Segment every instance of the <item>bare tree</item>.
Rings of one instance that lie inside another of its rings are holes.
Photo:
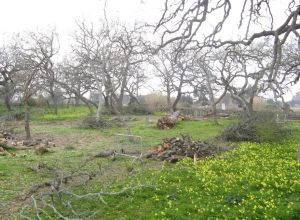
[[[147,57],[147,48],[146,41],[142,38],[143,30],[141,27],[135,26],[131,29],[119,24],[112,25],[102,24],[100,29],[96,29],[93,25],[88,25],[84,22],[78,23],[78,30],[74,37],[75,41],[74,52],[84,67],[89,69],[90,75],[94,81],[99,94],[99,100],[101,95],[104,96],[106,107],[112,107],[115,112],[123,113],[123,103],[124,95],[128,94],[133,100],[137,100],[134,91],[140,86],[140,82],[143,77],[141,70],[141,66]],[[99,115],[100,101],[99,101],[97,115]]]
[[[88,107],[90,114],[94,114],[93,107],[97,107],[97,104],[92,101],[87,97],[87,93],[91,91],[91,88],[93,84],[93,80],[91,78],[87,73],[85,68],[80,64],[75,64],[68,60],[64,60],[63,62],[58,65],[59,78],[53,78],[54,81],[63,88],[66,92],[66,93],[70,95],[69,99],[74,99],[75,101],[75,105],[77,106],[79,105],[79,101],[81,101]]]
[[[20,58],[20,70],[14,75],[13,80],[16,84],[16,88],[24,106],[25,118],[25,127],[26,139],[31,139],[30,124],[30,115],[29,102],[31,97],[35,95],[39,91],[41,91],[44,83],[43,78],[43,74],[46,70],[45,68],[55,54],[53,47],[53,43],[52,38],[45,34],[38,32],[28,32],[22,36],[20,35],[15,38],[16,42],[13,53],[16,57]]]
[[[165,4],[164,11],[155,29],[158,32],[162,32],[161,48],[173,42],[179,42],[178,51],[185,49],[188,46],[202,48],[208,47],[212,48],[216,48],[224,46],[231,46],[240,45],[249,46],[256,40],[260,40],[268,37],[273,42],[272,49],[272,65],[269,66],[270,72],[269,77],[269,81],[276,81],[277,73],[277,64],[280,63],[283,45],[287,42],[291,35],[295,36],[296,40],[300,43],[300,35],[298,31],[300,27],[298,16],[300,15],[300,5],[293,0],[281,2],[283,10],[286,14],[286,18],[280,23],[280,16],[273,16],[275,10],[278,10],[274,6],[279,3],[274,1],[252,0],[246,0],[234,3],[230,0],[215,0],[211,1],[203,0],[184,0],[180,1],[172,0],[165,0]],[[233,17],[240,17],[238,24],[238,36],[244,35],[243,39],[231,39],[229,40],[224,37],[224,28],[235,28],[228,22],[232,22]],[[198,36],[201,32],[206,34],[203,36]],[[208,24],[212,20],[214,25]],[[256,24],[261,24],[262,29]],[[273,25],[279,25],[276,29]]]
[[[168,45],[168,47],[162,48],[152,60],[150,63],[154,66],[157,73],[156,74],[160,79],[162,83],[164,89],[167,95],[167,101],[169,109],[172,112],[176,111],[177,106],[183,94],[189,93],[191,92],[186,91],[187,86],[194,80],[194,76],[190,73],[193,71],[193,51],[182,51],[178,54],[176,51],[177,46],[176,44]],[[176,95],[174,101],[170,100],[172,95]]]
[[[59,89],[56,80],[58,77],[58,73],[56,69],[55,64],[53,60],[53,57],[58,53],[59,49],[58,34],[53,30],[52,29],[49,33],[45,34],[37,33],[33,38],[37,47],[37,50],[39,50],[40,56],[39,54],[41,64],[40,69],[42,73],[41,78],[42,76],[43,82],[43,90],[45,90],[50,96],[51,100],[53,104],[54,113],[57,114],[58,108],[58,96],[57,92]]]
[[[194,64],[194,71],[193,73],[195,76],[193,81],[191,81],[191,85],[193,86],[196,91],[202,90],[202,94],[203,92],[203,88],[205,93],[203,95],[207,95],[208,97],[207,99],[211,107],[214,121],[215,124],[218,124],[217,109],[217,105],[223,98],[226,94],[228,89],[226,84],[224,85],[220,85],[220,69],[216,69],[216,58],[217,58],[216,54],[212,53],[209,51],[205,53],[201,53],[199,52],[195,54],[196,58]]]
[[[12,110],[11,104],[11,100],[14,95],[16,92],[16,85],[13,79],[15,75],[19,71],[22,69],[21,64],[21,60],[19,54],[16,49],[16,45],[12,44],[8,45],[5,45],[0,48],[0,88],[1,88],[0,92],[3,96],[5,105],[8,111]]]

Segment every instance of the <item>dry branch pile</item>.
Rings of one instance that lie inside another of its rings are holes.
[[[164,139],[162,143],[154,150],[149,152],[146,156],[146,158],[154,158],[175,163],[184,158],[185,157],[196,158],[201,158],[213,155],[219,151],[219,147],[204,141],[194,141],[187,135],[181,135],[181,138],[177,138],[175,137]]]
[[[157,123],[156,125],[158,129],[169,129],[175,127],[176,124],[178,120],[180,113],[181,112],[177,111],[175,112],[171,115],[162,117],[163,118],[158,119]]]

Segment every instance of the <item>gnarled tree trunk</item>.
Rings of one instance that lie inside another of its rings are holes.
[[[28,99],[25,99],[24,102],[24,108],[25,118],[24,116],[25,130],[26,140],[30,140],[31,139],[30,124],[30,111],[29,113],[30,109],[29,111]]]

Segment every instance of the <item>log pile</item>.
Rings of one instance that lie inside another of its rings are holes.
[[[194,141],[187,135],[181,135],[181,138],[174,137],[165,139],[163,141],[155,150],[148,152],[145,157],[148,158],[152,158],[170,162],[175,163],[184,158],[184,157],[197,158],[202,158],[213,155],[219,151],[219,147],[204,141]]]
[[[8,146],[8,141],[13,139],[13,138],[12,134],[4,130],[0,130],[0,147],[5,148]]]
[[[0,129],[0,156],[4,156],[9,155],[15,153],[9,153],[7,150],[11,147],[15,147],[18,149],[28,149],[32,146],[34,148],[37,155],[41,155],[48,151],[47,148],[55,147],[56,146],[52,139],[44,139],[38,138],[40,139],[23,140],[19,140],[11,133],[7,131],[3,130]]]
[[[175,127],[179,117],[180,113],[181,112],[177,111],[175,112],[171,115],[162,117],[163,118],[158,119],[156,126],[159,129],[170,129],[174,127]]]

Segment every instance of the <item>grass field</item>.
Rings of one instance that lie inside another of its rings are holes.
[[[293,130],[290,138],[279,143],[266,144],[248,143],[240,143],[235,149],[211,158],[199,161],[195,164],[190,160],[185,160],[176,165],[147,160],[133,164],[131,160],[120,158],[113,162],[106,159],[95,159],[82,169],[86,171],[97,170],[100,165],[105,172],[100,178],[96,178],[83,187],[76,187],[71,184],[71,189],[78,194],[103,191],[110,192],[118,192],[125,188],[129,189],[117,195],[108,195],[102,198],[85,199],[81,200],[71,199],[73,206],[87,214],[94,213],[92,219],[300,219],[300,165],[296,160],[300,131],[300,123],[295,123],[291,124]],[[22,207],[28,206],[25,213],[33,219],[38,218],[31,208],[32,200],[24,198],[31,186],[49,180],[53,176],[48,172],[35,172],[31,169],[37,167],[40,161],[56,167],[65,172],[76,170],[81,163],[94,154],[104,149],[113,147],[115,133],[125,133],[125,129],[121,127],[115,127],[99,130],[78,128],[77,121],[87,113],[86,108],[71,109],[60,109],[57,117],[46,111],[34,110],[32,128],[34,137],[45,137],[52,138],[57,145],[46,154],[41,156],[34,155],[34,149],[22,150],[10,150],[17,155],[0,157],[0,219],[21,219],[20,214]],[[163,138],[177,136],[183,133],[191,135],[195,139],[211,140],[233,121],[227,119],[221,121],[220,125],[215,125],[209,121],[181,121],[176,128],[162,131],[155,128],[155,122],[158,116],[151,116],[151,122],[148,126],[144,124],[145,116],[127,116],[133,134],[143,137],[145,151],[160,143]],[[15,127],[16,133],[22,134],[22,122],[9,124]],[[59,210],[65,215],[74,216],[69,210],[58,205]],[[59,219],[58,215],[49,210],[45,209],[53,219]],[[45,213],[40,213],[43,219],[47,219]]]

